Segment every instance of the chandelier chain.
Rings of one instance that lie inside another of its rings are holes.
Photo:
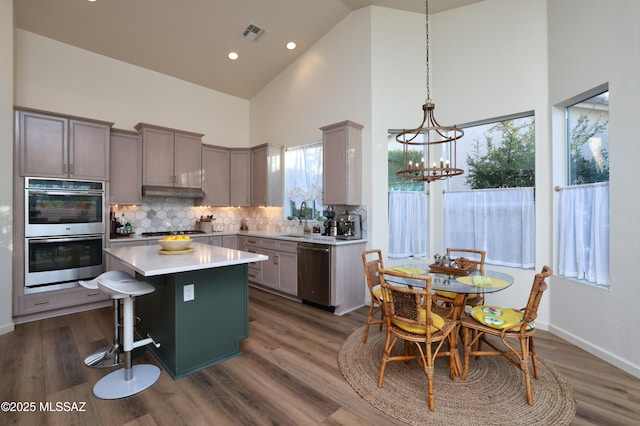
[[[426,48],[425,63],[425,68],[426,74],[425,78],[426,84],[426,98],[425,103],[431,103],[430,90],[430,82],[429,53],[430,53],[429,48],[429,9],[428,0],[425,0],[425,32],[426,36],[425,38],[426,42],[425,44]]]
[[[406,179],[428,183],[461,175],[465,172],[457,167],[456,160],[457,154],[456,143],[464,135],[463,131],[456,126],[442,126],[436,120],[434,114],[435,105],[431,102],[430,89],[430,76],[429,55],[430,51],[429,18],[429,1],[425,0],[425,45],[426,53],[425,58],[426,102],[422,105],[423,115],[422,123],[415,129],[405,129],[396,135],[396,141],[402,144],[403,160],[402,168],[396,172],[396,176]],[[422,157],[419,150],[414,149],[410,146],[422,146]]]

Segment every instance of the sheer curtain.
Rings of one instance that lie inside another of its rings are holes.
[[[415,191],[389,191],[389,258],[423,257],[427,256],[428,250],[428,241],[427,237],[428,221],[428,197],[426,193]]]
[[[287,198],[299,206],[301,202],[305,201],[312,207],[311,203],[315,200],[317,208],[320,208],[322,201],[322,174],[323,170],[322,159],[322,143],[315,143],[313,144],[287,149],[285,156],[285,188]]]
[[[443,239],[445,247],[460,248],[469,248],[483,250],[487,253],[486,262],[496,265],[523,268],[535,268],[535,201],[533,188],[509,188],[462,191],[449,191],[444,194],[443,199],[444,234]]]
[[[604,286],[609,286],[609,182],[575,186],[562,188],[559,194],[558,226],[559,230],[559,263],[558,274],[570,278],[584,279],[589,282]]]

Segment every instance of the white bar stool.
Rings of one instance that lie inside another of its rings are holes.
[[[124,295],[110,295],[113,301],[114,317],[114,337],[113,344],[109,346],[100,349],[87,356],[84,361],[85,365],[89,367],[106,368],[121,365],[125,359],[121,356],[122,350],[120,343],[119,323],[120,319],[120,299],[127,297]],[[99,290],[98,278],[103,277],[114,281],[129,280],[134,279],[131,275],[123,271],[115,270],[113,271],[108,271],[93,279],[88,281],[82,280],[78,281],[81,286],[88,289],[95,290]]]
[[[134,342],[134,324],[133,305],[135,297],[151,293],[156,289],[148,283],[134,279],[118,280],[112,280],[107,277],[99,276],[97,280],[100,290],[114,297],[122,296],[123,310],[123,342],[125,362],[125,367],[109,373],[96,383],[93,390],[95,396],[102,399],[115,399],[127,397],[142,391],[154,384],[160,376],[160,370],[157,366],[149,364],[139,364],[132,367],[131,356],[131,350],[152,343],[157,347],[161,346],[150,337]]]

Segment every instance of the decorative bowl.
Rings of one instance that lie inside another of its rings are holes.
[[[188,249],[191,242],[191,240],[159,240],[158,242],[162,247],[166,251],[177,251],[184,250]]]

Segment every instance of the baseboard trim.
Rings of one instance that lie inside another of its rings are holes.
[[[0,335],[6,334],[11,332],[14,331],[15,327],[15,323],[14,322],[11,322],[7,323],[0,325]]]
[[[599,347],[595,346],[589,342],[563,329],[557,327],[551,326],[549,331],[599,358],[640,379],[640,366],[620,357],[617,355]]]

